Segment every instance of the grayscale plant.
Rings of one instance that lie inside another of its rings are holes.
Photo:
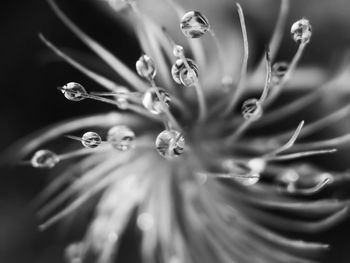
[[[209,19],[201,12],[183,9],[175,0],[167,0],[168,5],[178,17],[179,28],[188,42],[186,46],[178,44],[165,27],[156,23],[139,8],[137,1],[109,0],[109,4],[116,12],[124,12],[132,18],[134,28],[144,54],[137,60],[135,69],[131,69],[100,44],[85,33],[70,20],[53,1],[49,0],[52,9],[72,32],[123,79],[127,85],[120,85],[83,65],[59,49],[42,35],[41,39],[53,52],[100,85],[105,91],[93,91],[82,83],[68,82],[58,88],[69,101],[78,101],[89,99],[107,103],[116,108],[112,112],[75,119],[51,127],[21,146],[18,151],[21,157],[31,153],[33,157],[25,162],[34,167],[43,168],[55,168],[74,158],[40,195],[41,206],[38,213],[42,221],[40,228],[44,230],[78,211],[89,202],[93,203],[94,215],[83,238],[66,247],[66,257],[68,263],[93,262],[106,263],[115,261],[128,226],[133,226],[139,234],[141,259],[145,263],[157,262],[168,263],[197,263],[230,262],[247,263],[314,262],[320,253],[329,248],[326,244],[290,238],[280,232],[287,230],[300,235],[323,232],[346,217],[349,201],[318,194],[349,180],[349,175],[344,172],[329,171],[310,162],[309,156],[330,155],[350,140],[349,134],[320,141],[309,140],[316,132],[348,116],[350,106],[345,106],[334,112],[305,124],[301,115],[292,130],[282,131],[277,128],[281,121],[299,112],[335,88],[342,89],[347,70],[341,71],[321,86],[307,91],[295,100],[282,104],[275,103],[290,87],[289,83],[294,78],[298,78],[297,65],[312,38],[311,22],[304,17],[291,25],[290,33],[297,46],[297,51],[289,63],[275,60],[285,28],[289,0],[282,0],[278,19],[269,45],[259,65],[253,70],[248,69],[249,48],[244,14],[240,5],[236,4],[243,40],[243,59],[238,80],[234,78],[232,72],[227,72],[224,65],[225,56]],[[59,154],[47,149],[37,150],[42,144],[62,136],[81,143],[82,147],[71,152]],[[207,62],[210,54],[203,52],[203,41],[211,42],[216,53],[217,70],[212,74]]]

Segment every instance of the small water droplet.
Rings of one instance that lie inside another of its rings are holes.
[[[116,96],[116,103],[118,108],[124,110],[128,109],[129,103],[127,99],[127,95],[129,92],[129,90],[128,89],[123,87],[119,87],[117,92],[121,95]]]
[[[288,70],[289,66],[290,65],[286,62],[277,62],[276,64],[275,62],[272,68],[271,79],[272,84],[274,85],[278,85],[282,79],[285,75]]]
[[[143,231],[147,231],[152,229],[154,225],[154,219],[152,215],[148,213],[141,213],[137,218],[137,226]]]
[[[81,84],[73,82],[70,82],[63,86],[61,90],[64,95],[68,100],[75,101],[80,101],[86,98],[87,93],[85,89]]]
[[[130,4],[136,1],[134,0],[106,0],[113,9],[118,12],[130,7]]]
[[[249,120],[249,119],[253,120],[257,120],[258,119],[262,116],[263,110],[261,104],[258,99],[253,98],[245,101],[242,106],[242,114],[245,119]]]
[[[210,29],[210,25],[208,20],[204,15],[197,11],[189,11],[183,16],[181,20],[180,27],[184,35],[189,38],[198,38],[205,34]]]
[[[153,114],[157,115],[163,112],[163,103],[160,101],[156,91],[156,89],[158,89],[161,98],[167,107],[171,101],[171,99],[169,95],[165,90],[161,88],[150,88],[145,93],[143,97],[142,102],[144,106],[147,110]]]
[[[185,64],[182,59],[178,59],[172,67],[171,72],[173,78],[176,83],[181,84],[187,87],[193,85],[194,83],[198,81],[198,67],[195,62],[191,59],[186,59],[189,66],[192,70],[188,71]]]
[[[116,149],[122,151],[124,151],[129,150],[135,138],[135,134],[131,129],[126,126],[122,125],[118,125],[113,127],[108,131],[107,138],[108,142]]]
[[[84,243],[82,242],[77,242],[69,245],[65,248],[65,256],[67,263],[81,263],[83,262],[84,250]]]
[[[155,78],[156,74],[156,69],[155,65],[153,61],[148,55],[145,54],[141,56],[136,63],[136,68],[138,75],[148,80],[152,80]]]
[[[94,148],[98,147],[101,143],[102,142],[101,138],[98,133],[92,132],[86,132],[82,137],[82,141],[81,141],[84,147],[89,148]]]
[[[259,182],[261,175],[260,177],[260,173],[249,173],[251,174],[238,176],[234,179],[242,184],[246,186],[250,186],[255,184]]]
[[[36,168],[53,168],[59,161],[59,157],[54,152],[47,150],[40,150],[36,152],[32,158],[31,161],[32,166]]]
[[[308,19],[302,18],[293,24],[291,28],[291,33],[293,40],[297,43],[303,43],[305,44],[309,42],[311,38],[312,34],[312,28],[310,23]]]
[[[181,133],[175,130],[165,130],[159,134],[156,139],[156,148],[160,155],[166,158],[170,159],[176,157],[180,155],[184,152],[185,142],[185,140]]]
[[[182,57],[184,54],[184,49],[183,47],[179,45],[175,45],[173,49],[173,55],[178,58]]]

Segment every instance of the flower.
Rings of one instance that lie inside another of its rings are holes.
[[[265,127],[273,126],[322,96],[330,85],[337,85],[339,75],[320,88],[282,106],[272,107],[295,72],[297,64],[311,39],[312,30],[310,22],[304,17],[291,26],[292,39],[298,44],[297,52],[290,63],[274,62],[284,26],[288,1],[282,1],[281,12],[274,35],[261,63],[254,72],[248,71],[249,46],[242,7],[237,5],[243,37],[243,56],[239,79],[233,79],[226,67],[225,55],[205,14],[197,11],[186,11],[170,0],[169,5],[179,17],[179,28],[188,40],[189,49],[176,43],[167,31],[154,22],[138,8],[137,1],[108,1],[114,9],[126,11],[131,17],[144,54],[137,60],[135,70],[131,70],[96,41],[88,36],[63,14],[53,1],[49,1],[54,11],[71,30],[93,51],[117,72],[129,85],[124,87],[89,69],[65,54],[41,35],[41,40],[59,56],[94,80],[108,91],[92,92],[79,83],[70,82],[58,88],[68,100],[75,101],[90,99],[107,103],[119,108],[115,112],[87,117],[56,125],[21,148],[24,154],[47,141],[62,135],[82,143],[84,148],[60,155],[51,150],[42,149],[35,152],[29,162],[33,167],[52,168],[67,160],[77,159],[42,193],[42,200],[51,200],[39,209],[40,217],[47,219],[40,227],[44,229],[75,212],[92,199],[98,197],[93,217],[83,238],[66,247],[67,262],[80,262],[92,259],[97,262],[111,262],[117,255],[129,226],[135,226],[139,237],[142,262],[310,262],[318,252],[328,248],[327,244],[294,240],[277,232],[286,230],[297,233],[312,233],[325,230],[347,216],[347,201],[329,199],[313,200],[322,191],[349,179],[345,173],[331,171],[312,165],[307,156],[333,153],[339,145],[349,141],[348,135],[327,140],[295,143],[345,116],[348,106],[306,125],[302,119],[293,129],[280,133],[277,128],[270,131]],[[201,41],[191,40],[210,35],[215,54],[205,54]],[[73,131],[91,129],[80,136],[66,135]],[[190,50],[192,60],[187,56]]]

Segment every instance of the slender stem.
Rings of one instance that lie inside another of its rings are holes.
[[[232,110],[236,107],[236,105],[241,97],[243,91],[246,85],[247,69],[249,53],[249,49],[247,33],[244,16],[243,11],[240,5],[237,2],[238,13],[240,21],[243,38],[244,52],[239,82],[237,87],[233,94],[232,98],[229,103],[225,111],[224,112],[224,116],[226,116],[230,114]]]

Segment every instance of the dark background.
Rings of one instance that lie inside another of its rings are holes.
[[[17,140],[38,129],[61,120],[87,114],[112,110],[108,105],[84,101],[77,104],[68,102],[55,88],[70,81],[82,82],[93,88],[95,84],[71,67],[61,62],[39,41],[37,35],[40,31],[55,44],[91,54],[55,16],[45,1],[34,0],[30,1],[21,0],[3,2],[0,11],[0,31],[1,35],[0,48],[0,86],[1,92],[0,115],[1,124],[0,135],[0,149],[4,150]],[[61,262],[61,248],[64,238],[53,238],[55,229],[39,235],[36,229],[37,224],[33,212],[29,207],[30,202],[43,187],[47,179],[46,173],[29,168],[17,168],[1,167],[0,191],[0,262],[8,263],[27,262]],[[350,44],[350,2],[346,0],[326,1],[327,0],[293,1],[290,22],[305,15],[315,24],[312,46],[303,59],[304,64],[315,64],[331,69],[335,67]],[[131,66],[141,53],[133,36],[111,18],[93,1],[69,0],[58,2],[69,16],[86,31],[115,53],[124,61]],[[272,28],[278,7],[278,0],[241,1],[246,13],[248,29],[254,31],[256,50],[262,50]],[[350,245],[350,224],[346,222],[317,238],[334,243],[335,248],[327,262],[348,262],[349,256],[346,250]],[[280,54],[280,58],[290,58],[292,43],[287,35],[283,43],[284,48]],[[102,67],[102,71],[109,76],[114,77],[108,67]],[[92,61],[90,56],[84,58],[87,62]],[[101,62],[92,65],[100,68]]]

